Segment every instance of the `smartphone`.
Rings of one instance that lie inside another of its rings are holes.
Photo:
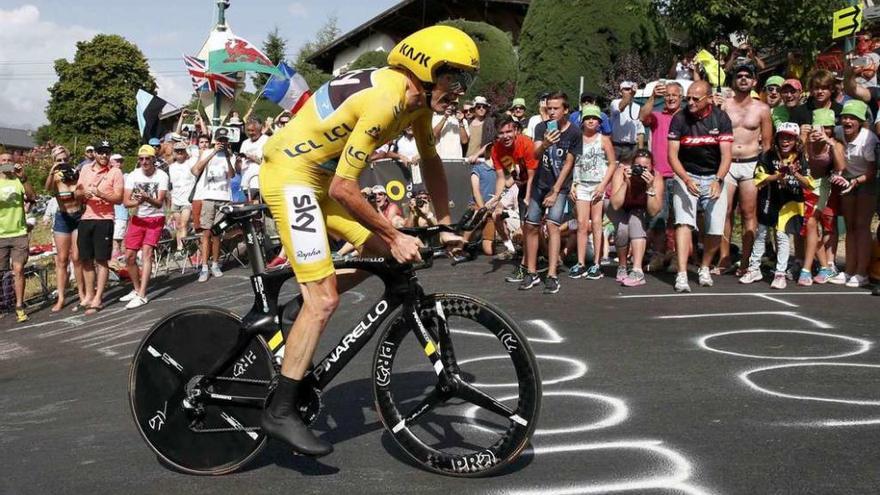
[[[867,67],[869,63],[869,59],[867,57],[861,56],[863,57],[857,57],[853,59],[852,58],[851,65],[854,67]]]
[[[559,130],[558,129],[558,123],[556,120],[552,120],[547,122],[547,132],[551,132]]]

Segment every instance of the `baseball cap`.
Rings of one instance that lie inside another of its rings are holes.
[[[801,82],[797,79],[791,78],[785,80],[781,87],[790,86],[797,90],[798,91],[802,91],[803,89]]]
[[[512,101],[511,106],[512,108],[519,107],[524,107],[526,106],[524,98],[514,98]]]
[[[176,141],[173,145],[173,150],[177,151],[178,150],[186,150],[188,145],[184,142],[180,141]]]
[[[95,150],[94,146],[90,145],[88,146],[86,146],[85,149],[86,152],[91,151],[95,151]]]
[[[777,86],[781,87],[785,83],[785,79],[783,77],[776,75],[769,77],[766,81],[764,85],[765,88],[769,86]]]
[[[756,73],[756,69],[754,65],[750,63],[741,63],[736,66],[733,72],[734,75],[740,72],[747,72],[754,77]]]
[[[594,118],[601,119],[601,111],[598,106],[592,105],[584,105],[581,110],[582,114],[581,115],[581,121],[584,122],[588,118],[592,117]]]
[[[152,146],[148,144],[149,145],[143,145],[139,148],[138,153],[138,157],[155,157],[155,150]]]
[[[793,122],[783,122],[778,125],[776,132],[776,134],[787,134],[795,136],[799,136],[800,132],[800,128],[798,124]]]
[[[619,86],[619,89],[623,90],[624,89],[635,89],[636,85],[637,84],[631,81],[622,81]]]
[[[148,145],[153,146],[158,146],[162,143],[161,142],[158,138],[152,138],[148,140]]]
[[[473,103],[475,106],[478,105],[486,105],[488,106],[489,104],[486,98],[482,96],[476,96],[474,99]]]
[[[387,194],[386,191],[385,187],[382,185],[377,185],[379,184],[375,185],[371,188],[371,192],[374,194],[380,193],[383,194]]]
[[[107,140],[103,140],[98,142],[94,145],[94,149],[97,150],[105,149],[108,150],[112,150],[112,146],[110,142]]]
[[[829,109],[817,109],[813,111],[812,118],[813,118],[812,123],[813,127],[831,127],[835,126],[835,115],[833,110]]]
[[[229,138],[228,133],[228,129],[220,127],[216,130],[214,134],[214,138],[215,140],[219,140],[223,139],[228,141]]]
[[[866,120],[866,116],[868,108],[866,104],[862,100],[852,99],[846,102],[843,106],[843,108],[840,113],[841,116],[847,115],[852,116],[862,121]]]
[[[123,161],[123,157],[122,155],[117,153],[110,156],[110,160]]]

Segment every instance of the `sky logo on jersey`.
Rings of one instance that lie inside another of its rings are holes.
[[[427,68],[431,57],[424,54],[424,53],[417,51],[411,46],[405,43],[400,46],[399,52],[411,60],[412,60]]]

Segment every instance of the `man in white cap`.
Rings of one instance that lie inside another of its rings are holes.
[[[467,149],[465,156],[468,163],[473,164],[486,158],[488,147],[494,142],[495,136],[494,120],[488,116],[490,106],[488,100],[483,96],[476,96],[474,99],[474,118],[470,123],[468,130],[469,138]]]
[[[610,108],[610,117],[612,132],[612,142],[617,156],[623,156],[632,152],[637,148],[642,149],[644,145],[645,130],[639,118],[641,106],[633,101],[637,87],[636,83],[629,81],[622,81],[619,86],[621,97],[612,101]]]
[[[77,170],[80,170],[84,166],[91,163],[95,160],[95,150],[94,146],[90,145],[85,147],[85,155],[83,159],[77,165]]]

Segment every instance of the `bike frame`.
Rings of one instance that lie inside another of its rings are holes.
[[[323,390],[335,377],[372,338],[388,317],[399,307],[404,306],[402,315],[428,356],[439,376],[444,372],[437,346],[427,331],[418,314],[418,304],[424,294],[415,274],[416,269],[426,268],[431,265],[431,251],[423,251],[424,264],[417,266],[400,264],[384,258],[357,258],[334,262],[335,268],[364,270],[380,278],[386,286],[383,294],[359,323],[343,336],[334,348],[306,373],[304,380],[319,391]],[[235,346],[212,367],[199,381],[199,385],[203,386],[214,380],[219,373],[231,366],[253,339],[260,335],[267,337],[272,352],[281,347],[289,332],[290,328],[281,328],[278,301],[282,285],[295,275],[291,269],[287,268],[269,272],[265,272],[265,257],[251,217],[237,220],[243,228],[249,257],[254,275],[250,278],[255,298],[253,307],[242,320],[242,331]],[[266,398],[220,396],[209,394],[211,400],[255,406],[264,404]]]

